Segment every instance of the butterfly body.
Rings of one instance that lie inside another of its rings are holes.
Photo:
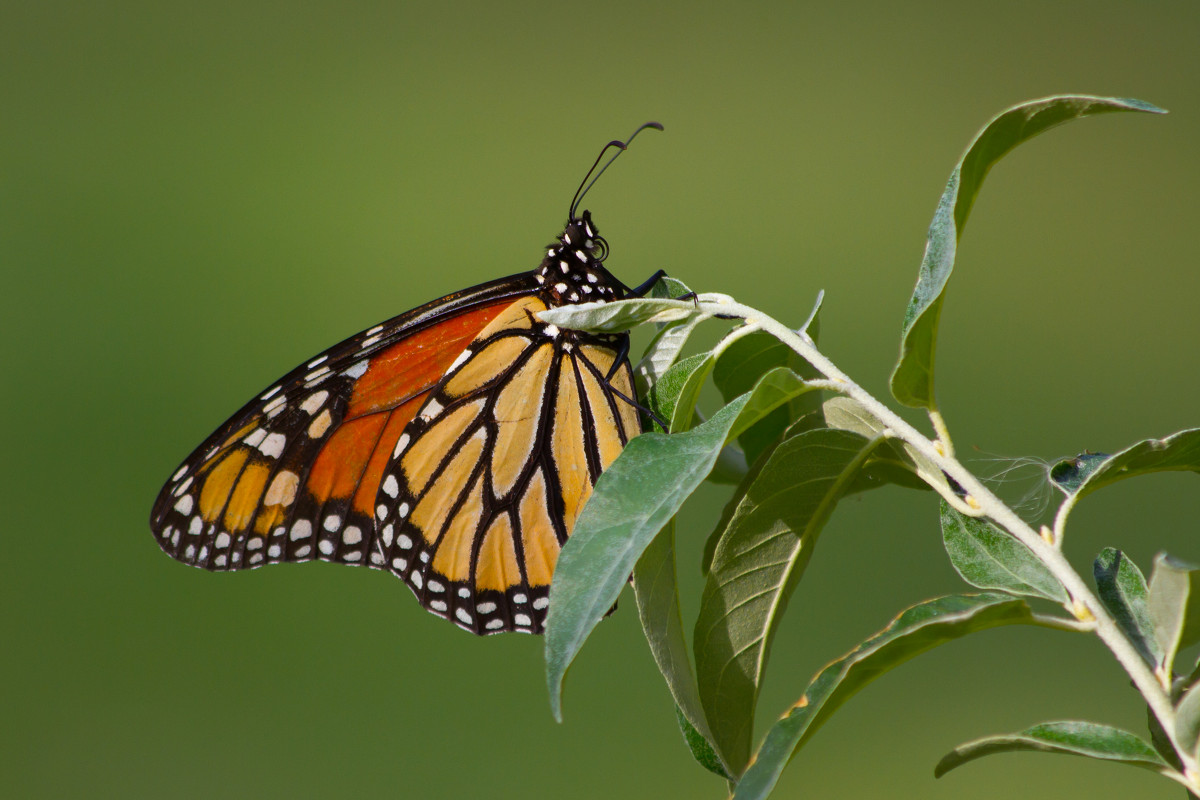
[[[543,631],[553,564],[597,478],[640,428],[625,335],[594,335],[541,323],[538,311],[569,304],[622,299],[627,289],[602,266],[608,249],[586,213],[571,219],[538,268],[443,297],[358,334],[298,367],[242,408],[190,456],[160,491],[150,521],[162,550],[186,564],[214,571],[254,568],[269,563],[317,559],[389,570],[402,579],[426,609],[478,634]]]

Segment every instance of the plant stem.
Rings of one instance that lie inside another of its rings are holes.
[[[1078,616],[1080,604],[1095,618],[1094,630],[1128,674],[1158,720],[1180,758],[1188,777],[1197,773],[1196,759],[1177,741],[1174,730],[1175,712],[1171,702],[1155,675],[1117,624],[1056,546],[1049,543],[986,487],[953,456],[944,423],[937,430],[942,449],[851,379],[822,354],[806,334],[794,331],[757,310],[734,302],[701,302],[701,309],[707,313],[743,319],[748,324],[770,333],[796,351],[836,386],[837,390],[859,402],[889,428],[892,434],[918,450],[958,483],[978,504],[979,512],[990,518],[1030,549],[1065,587],[1073,602],[1066,608]],[[936,422],[942,418],[934,412],[931,416]],[[1057,531],[1056,541],[1061,541],[1061,531]]]

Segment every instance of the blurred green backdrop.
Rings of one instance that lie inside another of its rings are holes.
[[[1200,178],[1200,4],[1176,3],[549,3],[7,2],[0,11],[0,324],[3,437],[0,791],[7,797],[723,797],[723,786],[687,756],[628,598],[584,650],[569,679],[565,725],[549,716],[538,639],[516,636],[476,640],[420,610],[400,583],[381,573],[317,564],[214,576],[173,563],[157,549],[145,521],[158,488],[190,450],[254,392],[326,345],[437,295],[535,265],[599,145],[652,118],[667,132],[645,135],[588,197],[618,275],[633,284],[661,266],[701,291],[722,291],[797,323],[824,288],[823,348],[870,389],[884,393],[929,220],[949,171],[974,132],[993,114],[1018,101],[1064,91],[1139,97],[1172,110],[1166,118],[1124,114],[1077,122],[1020,148],[991,174],[967,231],[942,324],[939,394],[960,449],[986,457],[1103,451],[1200,423],[1195,219]],[[997,756],[934,782],[932,765],[964,739],[1063,717],[1095,718],[1142,731],[1143,713],[1125,678],[1096,640],[1040,630],[999,629],[936,651],[877,682],[843,709],[791,766],[777,796],[924,798],[1176,797],[1183,792],[1148,773],[1051,756]],[[932,497],[888,490],[847,502],[829,525],[776,646],[761,718],[768,720],[796,699],[813,672],[920,598],[962,589],[941,551]],[[1194,475],[1133,481],[1088,500],[1076,514],[1067,547],[1084,571],[1100,546],[1121,545],[1144,566],[1160,547],[1198,561],[1200,496]],[[713,487],[686,508],[681,529],[686,610],[694,614],[699,548],[725,493]]]

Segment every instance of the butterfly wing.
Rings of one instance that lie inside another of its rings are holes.
[[[346,340],[297,368],[246,405],[188,457],[160,492],[149,520],[162,549],[177,560],[210,570],[232,570],[281,561],[327,560],[353,564],[384,564],[375,542],[373,511],[383,469],[405,427],[463,349],[515,300],[536,290],[533,273],[522,273],[452,294],[394,318]]]
[[[556,557],[600,474],[641,427],[637,411],[628,399],[634,396],[625,335],[595,336],[540,323],[534,315],[548,306],[537,295],[515,301],[478,334],[422,403],[422,408],[397,440],[382,474],[376,505],[379,556],[403,579],[426,608],[479,635],[507,631],[542,632]]]

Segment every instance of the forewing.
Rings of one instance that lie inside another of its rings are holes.
[[[151,514],[151,526],[162,549],[176,559],[208,570],[231,570],[280,561],[322,560],[383,566],[382,556],[375,543],[374,505],[384,467],[404,429],[463,349],[513,302],[536,289],[531,272],[484,284],[437,300],[394,318],[346,340],[300,366],[247,404],[186,459],[161,491]]]

